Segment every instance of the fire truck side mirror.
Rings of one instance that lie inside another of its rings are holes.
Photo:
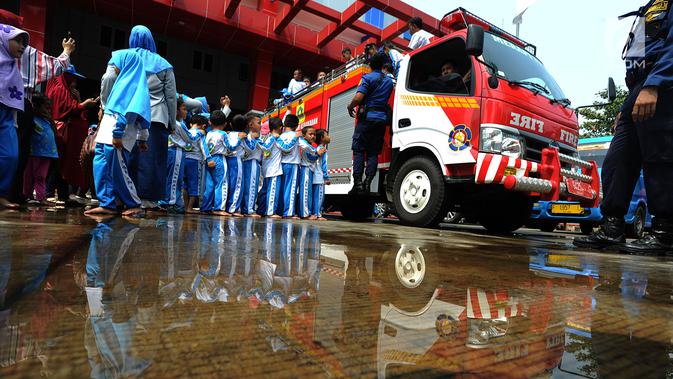
[[[468,31],[466,45],[466,52],[468,55],[477,57],[481,56],[483,52],[484,42],[484,30],[481,26],[472,24],[468,26]]]
[[[608,80],[608,88],[607,86],[608,92],[608,99],[610,103],[613,103],[616,99],[617,96],[615,83],[612,77],[611,76]]]

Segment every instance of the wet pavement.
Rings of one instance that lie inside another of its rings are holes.
[[[528,231],[513,237],[490,237],[479,228],[454,226],[432,231],[382,223],[314,222],[190,217],[165,217],[129,221],[120,218],[94,221],[74,211],[0,212],[0,378],[8,378],[229,377],[327,377],[596,378],[673,378],[673,259],[630,256],[572,250],[570,237]]]

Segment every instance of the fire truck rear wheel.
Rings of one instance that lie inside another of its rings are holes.
[[[433,160],[423,156],[419,156],[410,159],[401,166],[395,177],[393,196],[396,212],[400,220],[403,224],[421,227],[433,227],[439,224],[447,214],[449,205],[446,199],[446,188],[441,170]]]
[[[499,195],[493,194],[484,197],[481,207],[478,214],[478,222],[490,232],[500,234],[504,234],[513,232],[524,226],[529,219],[532,211],[532,202],[529,197],[521,193],[509,192]]]

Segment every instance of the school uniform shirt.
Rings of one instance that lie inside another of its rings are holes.
[[[413,34],[409,43],[408,47],[412,50],[418,49],[429,44],[431,39],[433,35],[423,30],[419,30],[419,31]]]
[[[233,157],[237,156],[242,157],[244,152],[243,151],[241,140],[238,136],[239,132],[232,131],[227,133],[228,138],[223,140],[227,148],[226,157]]]
[[[211,155],[225,155],[228,151],[225,140],[228,140],[228,136],[226,132],[219,130],[214,130],[207,133],[206,139],[206,143],[208,150]]]
[[[263,153],[262,168],[262,174],[264,178],[268,178],[280,176],[283,174],[281,161],[282,153],[277,144],[277,138],[269,134],[266,139],[259,146]]]
[[[263,152],[260,146],[261,142],[259,139],[253,139],[249,134],[246,139],[242,141],[242,147],[244,151],[243,160],[244,161],[256,160],[257,162],[261,162],[262,158]]]
[[[330,179],[328,173],[327,164],[328,154],[326,153],[320,157],[316,163],[314,175],[313,180],[313,184],[325,184],[326,181]],[[318,149],[319,151],[324,146],[319,146]]]
[[[277,140],[276,143],[282,152],[281,163],[286,164],[284,163],[295,164],[300,164],[300,153],[298,143],[298,139],[295,131],[288,131],[280,135]]]
[[[58,158],[58,154],[54,131],[49,121],[35,115],[34,119],[33,132],[31,133],[30,156],[49,158]]]
[[[311,171],[315,172],[315,164],[319,157],[317,151],[308,141],[303,138],[299,138],[300,162],[300,166],[308,167]]]
[[[96,143],[112,145],[112,141],[115,136],[122,139],[123,146],[127,151],[131,152],[137,141],[147,141],[149,134],[149,130],[140,127],[136,122],[136,120],[125,120],[125,126],[117,125],[117,119],[125,117],[117,114],[112,115],[108,114],[104,114],[99,127],[96,139]]]
[[[209,160],[210,154],[209,149],[206,140],[206,136],[198,129],[190,129],[189,133],[193,141],[192,143],[187,145],[183,148],[185,152],[185,158],[190,159],[201,161]]]
[[[288,90],[291,95],[294,95],[306,88],[306,84],[302,81],[297,81],[293,78],[290,82],[288,86]]]
[[[196,142],[200,139],[199,134],[192,134],[183,121],[178,121],[177,126],[169,136],[168,143],[168,147],[176,147],[182,149],[186,151],[187,148],[193,149],[192,144]]]

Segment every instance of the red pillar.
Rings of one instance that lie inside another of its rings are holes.
[[[273,62],[273,53],[266,51],[258,51],[254,67],[255,70],[251,93],[251,109],[259,111],[263,111],[267,108],[269,101],[270,90]]]
[[[47,0],[20,0],[20,16],[24,17],[23,25],[23,29],[27,31],[30,35],[30,45],[38,50],[44,51],[46,24]]]

